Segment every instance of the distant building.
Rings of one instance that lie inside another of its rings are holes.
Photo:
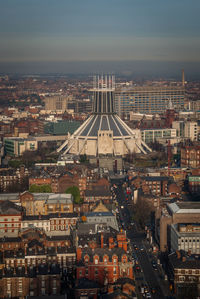
[[[177,138],[176,129],[166,128],[164,129],[149,129],[141,130],[141,134],[142,138],[143,141],[148,144],[149,143],[162,140],[166,140],[167,141],[168,139]]]
[[[192,141],[197,141],[198,137],[198,123],[196,122],[188,121],[184,123],[184,136],[186,139],[190,139]]]
[[[138,176],[131,179],[131,185],[138,189],[138,188],[142,188],[143,192],[147,194],[151,193],[152,194],[157,196],[161,195],[162,196],[166,196],[168,193],[168,185],[170,184],[171,180],[171,178],[163,176],[144,176],[142,177]]]
[[[175,129],[176,129],[177,135],[177,137],[182,137],[182,139],[185,135],[185,123],[182,119],[181,121],[173,121],[172,124],[172,128]]]
[[[44,133],[47,134],[56,135],[60,135],[69,134],[67,133],[73,134],[76,129],[81,125],[81,123],[77,121],[73,121],[63,120],[64,121],[50,122],[46,123],[44,126]]]
[[[45,101],[45,110],[58,111],[56,110],[62,111],[63,111],[63,112],[67,110],[68,97],[65,97],[60,95],[56,95],[54,96],[46,97],[44,101]]]
[[[26,138],[18,137],[7,137],[4,139],[4,143],[5,153],[9,156],[20,156],[26,151],[36,151],[38,148],[38,143],[34,138],[30,137]]]
[[[115,104],[117,113],[120,117],[129,115],[130,111],[148,114],[163,113],[167,109],[170,99],[174,108],[177,110],[182,110],[184,107],[185,95],[185,91],[184,87],[174,86],[136,86],[134,87],[128,88],[116,91],[115,96]]]

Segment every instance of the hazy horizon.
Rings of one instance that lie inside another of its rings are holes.
[[[185,72],[185,80],[196,80],[200,79],[200,63],[191,62],[157,61],[69,61],[71,62],[63,61],[45,61],[42,62],[36,61],[32,62],[4,62],[6,63],[0,62],[0,74],[3,75],[8,74],[12,75],[17,74],[21,75],[52,74],[70,74],[77,75],[75,74],[90,75],[99,73],[111,73],[125,76],[135,78],[153,79],[160,78],[164,78],[168,79],[173,78],[181,81],[181,73],[183,68]]]

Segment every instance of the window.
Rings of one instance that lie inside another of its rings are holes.
[[[179,281],[185,281],[185,276],[179,276]]]
[[[53,294],[56,295],[57,291],[56,287],[54,288],[53,289]]]
[[[95,264],[98,264],[98,259],[96,257],[95,262]]]

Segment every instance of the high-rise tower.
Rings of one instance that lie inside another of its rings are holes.
[[[77,155],[84,154],[97,157],[98,156],[108,155],[117,156],[123,156],[129,153],[134,153],[132,152],[141,153],[139,152],[145,153],[152,150],[142,141],[140,130],[133,130],[126,125],[115,112],[114,105],[115,80],[114,76],[95,76],[93,82],[93,112],[89,118],[76,130],[72,136],[68,136],[68,138],[58,150],[58,152],[63,151],[63,154],[69,153]]]

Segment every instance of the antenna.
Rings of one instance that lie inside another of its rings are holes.
[[[184,69],[182,69],[182,87],[185,87],[185,78]]]

